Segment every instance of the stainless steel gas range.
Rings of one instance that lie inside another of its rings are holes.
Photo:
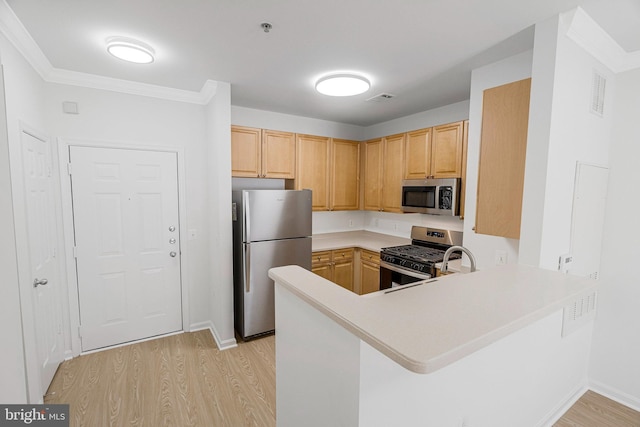
[[[450,247],[462,244],[463,232],[417,226],[413,226],[411,233],[412,244],[383,248],[380,255],[380,289],[387,289],[393,287],[400,286],[431,278],[436,276],[436,270],[435,265],[442,262],[445,251]],[[449,259],[459,259],[461,255],[454,252]]]

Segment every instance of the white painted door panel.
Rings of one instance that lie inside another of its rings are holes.
[[[61,298],[58,266],[56,256],[56,214],[54,200],[50,150],[47,141],[37,138],[26,132],[21,133],[21,144],[27,220],[27,227],[31,273],[32,301],[33,305],[41,388],[43,393],[47,390],[56,371],[63,358]]]
[[[70,151],[75,238],[76,249],[82,347],[84,351],[181,330],[182,326],[180,270],[180,246],[178,204],[177,160],[176,153],[119,149],[71,146]]]

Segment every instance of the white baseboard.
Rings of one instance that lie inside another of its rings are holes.
[[[190,327],[190,331],[194,332],[200,330],[208,329],[210,332],[217,346],[221,350],[226,350],[232,348],[237,347],[237,342],[235,338],[230,339],[226,340],[221,340],[220,336],[215,328],[214,323],[209,321],[192,324]]]
[[[586,383],[583,383],[578,386],[571,392],[554,408],[537,424],[537,427],[551,427],[562,417],[571,406],[578,401],[581,396],[589,389]]]
[[[615,401],[636,411],[640,411],[640,399],[627,393],[621,391],[617,389],[604,384],[594,380],[590,380],[589,385],[589,389],[599,394]]]

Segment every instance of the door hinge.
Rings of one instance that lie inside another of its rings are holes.
[[[74,246],[73,249],[73,257],[76,258],[78,257],[77,246]]]
[[[69,175],[72,175],[72,165],[73,164],[69,163],[67,165],[67,170]]]

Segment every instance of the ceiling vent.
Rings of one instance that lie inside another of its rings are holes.
[[[601,117],[603,116],[606,82],[606,78],[597,72],[595,70],[593,74],[592,88],[592,92],[590,110],[593,113]]]
[[[395,97],[396,96],[388,93],[382,93],[365,100],[368,102],[378,102],[387,101]]]

